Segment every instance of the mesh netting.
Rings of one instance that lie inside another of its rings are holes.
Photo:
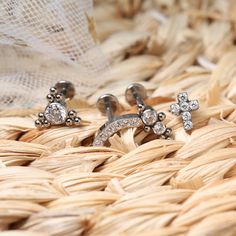
[[[108,67],[107,62],[92,36],[91,28],[93,30],[92,17],[92,0],[5,0],[0,2],[0,77],[1,83],[0,108],[11,107],[30,107],[41,104],[50,86],[54,85],[59,80],[69,80],[75,84],[76,88],[77,94],[84,97],[90,95],[100,84],[104,82],[104,73]]]

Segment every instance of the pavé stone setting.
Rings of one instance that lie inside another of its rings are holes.
[[[130,115],[125,115],[118,117],[112,121],[110,122],[105,123],[99,130],[94,140],[93,145],[94,146],[103,146],[109,138],[119,131],[123,129],[132,128],[138,127],[142,125],[142,121],[140,117],[136,114],[128,114]]]
[[[192,119],[191,114],[192,111],[195,111],[199,109],[199,104],[198,100],[189,100],[187,92],[183,92],[177,95],[177,99],[178,103],[172,104],[170,106],[170,112],[176,115],[181,115],[183,122],[184,129],[188,131],[192,129],[193,127]]]

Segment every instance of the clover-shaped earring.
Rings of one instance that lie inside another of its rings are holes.
[[[171,104],[170,108],[170,112],[174,114],[179,116],[180,114],[182,117],[183,125],[185,130],[188,131],[192,129],[193,128],[193,124],[191,114],[192,111],[195,111],[199,109],[199,104],[198,100],[189,100],[187,92],[182,92],[177,95],[177,100],[178,102],[174,104]]]
[[[81,121],[80,117],[78,117],[76,111],[72,110],[67,111],[66,104],[66,99],[71,99],[73,98],[75,94],[75,90],[74,86],[71,82],[67,81],[59,81],[55,86],[50,88],[50,92],[46,97],[49,103],[48,104],[44,111],[38,114],[38,118],[35,122],[35,126],[38,128],[47,128],[51,126],[52,125],[60,125],[64,124],[68,126],[70,126],[75,125],[75,126],[79,125]]]

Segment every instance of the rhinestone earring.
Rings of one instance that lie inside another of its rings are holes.
[[[81,120],[77,115],[76,111],[72,110],[67,111],[66,104],[66,99],[71,99],[73,98],[75,94],[75,90],[74,86],[71,82],[67,81],[59,81],[55,86],[50,88],[50,92],[47,96],[48,104],[44,111],[38,114],[38,118],[35,122],[35,126],[38,128],[46,128],[51,126],[52,125],[60,125],[65,124],[68,126],[77,125],[75,126],[79,125]]]
[[[145,87],[140,84],[136,83],[132,83],[134,84],[130,84],[126,90],[125,95],[127,101],[130,105],[134,105],[136,104],[138,108],[138,114],[142,121],[144,125],[144,129],[146,132],[150,132],[151,130],[156,134],[162,138],[166,139],[170,137],[172,133],[172,129],[166,127],[162,122],[166,117],[165,113],[161,112],[157,113],[153,108],[153,107],[145,105],[144,101],[147,97],[146,91]]]
[[[143,124],[140,118],[137,114],[128,114],[120,116],[115,116],[115,114],[118,110],[119,106],[119,103],[117,99],[114,95],[110,94],[104,94],[98,99],[97,103],[97,107],[101,113],[107,116],[108,117],[108,121],[102,126],[100,128],[97,133],[93,143],[93,146],[101,146],[105,145],[105,144],[109,138],[110,137],[119,131],[123,129],[130,128],[138,127]]]
[[[184,129],[187,131],[191,130],[193,127],[192,119],[191,114],[192,111],[195,111],[199,109],[199,104],[198,100],[189,100],[187,92],[182,92],[177,95],[177,103],[173,104],[171,104],[170,108],[170,112],[176,115],[181,115],[183,123]]]

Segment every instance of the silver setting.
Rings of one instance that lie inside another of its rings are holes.
[[[145,105],[144,100],[147,98],[146,91],[145,87],[140,84],[136,83],[132,83],[134,84],[129,85],[125,92],[127,102],[131,105],[132,105],[136,104],[138,108],[138,115],[141,119],[144,125],[144,129],[147,133],[151,131],[162,138],[167,139],[169,139],[172,134],[171,129],[166,127],[164,123],[161,122],[166,118],[166,116],[164,112],[157,113],[159,112],[156,111],[150,106]]]
[[[108,139],[116,133],[123,129],[132,128],[138,127],[142,125],[142,122],[140,118],[137,114],[130,114],[128,115],[124,115],[116,118],[111,121],[109,121],[102,126],[99,130],[93,142],[93,146],[104,146]]]
[[[116,133],[123,129],[138,127],[142,125],[142,121],[140,118],[137,114],[131,114],[119,116],[114,116],[114,113],[118,110],[119,106],[119,103],[117,99],[114,95],[108,94],[104,94],[98,99],[97,103],[97,107],[100,111],[102,114],[106,114],[108,118],[108,121],[99,129],[93,142],[93,146],[104,146],[109,138]]]
[[[177,99],[178,103],[172,104],[170,106],[170,112],[176,115],[181,115],[183,123],[184,129],[187,131],[191,130],[193,127],[192,119],[191,114],[192,111],[195,111],[199,109],[199,104],[198,100],[189,100],[187,92],[182,92],[177,95]]]
[[[74,125],[76,126],[80,124],[81,119],[77,115],[77,113],[73,110],[67,111],[66,104],[66,99],[70,99],[74,96],[75,92],[75,91],[74,87],[72,83],[67,81],[59,81],[54,87],[50,88],[49,93],[46,97],[48,101],[48,104],[43,112],[38,113],[38,118],[35,122],[35,126],[38,128],[47,128],[51,126],[52,125],[60,125],[64,124],[68,126]]]

